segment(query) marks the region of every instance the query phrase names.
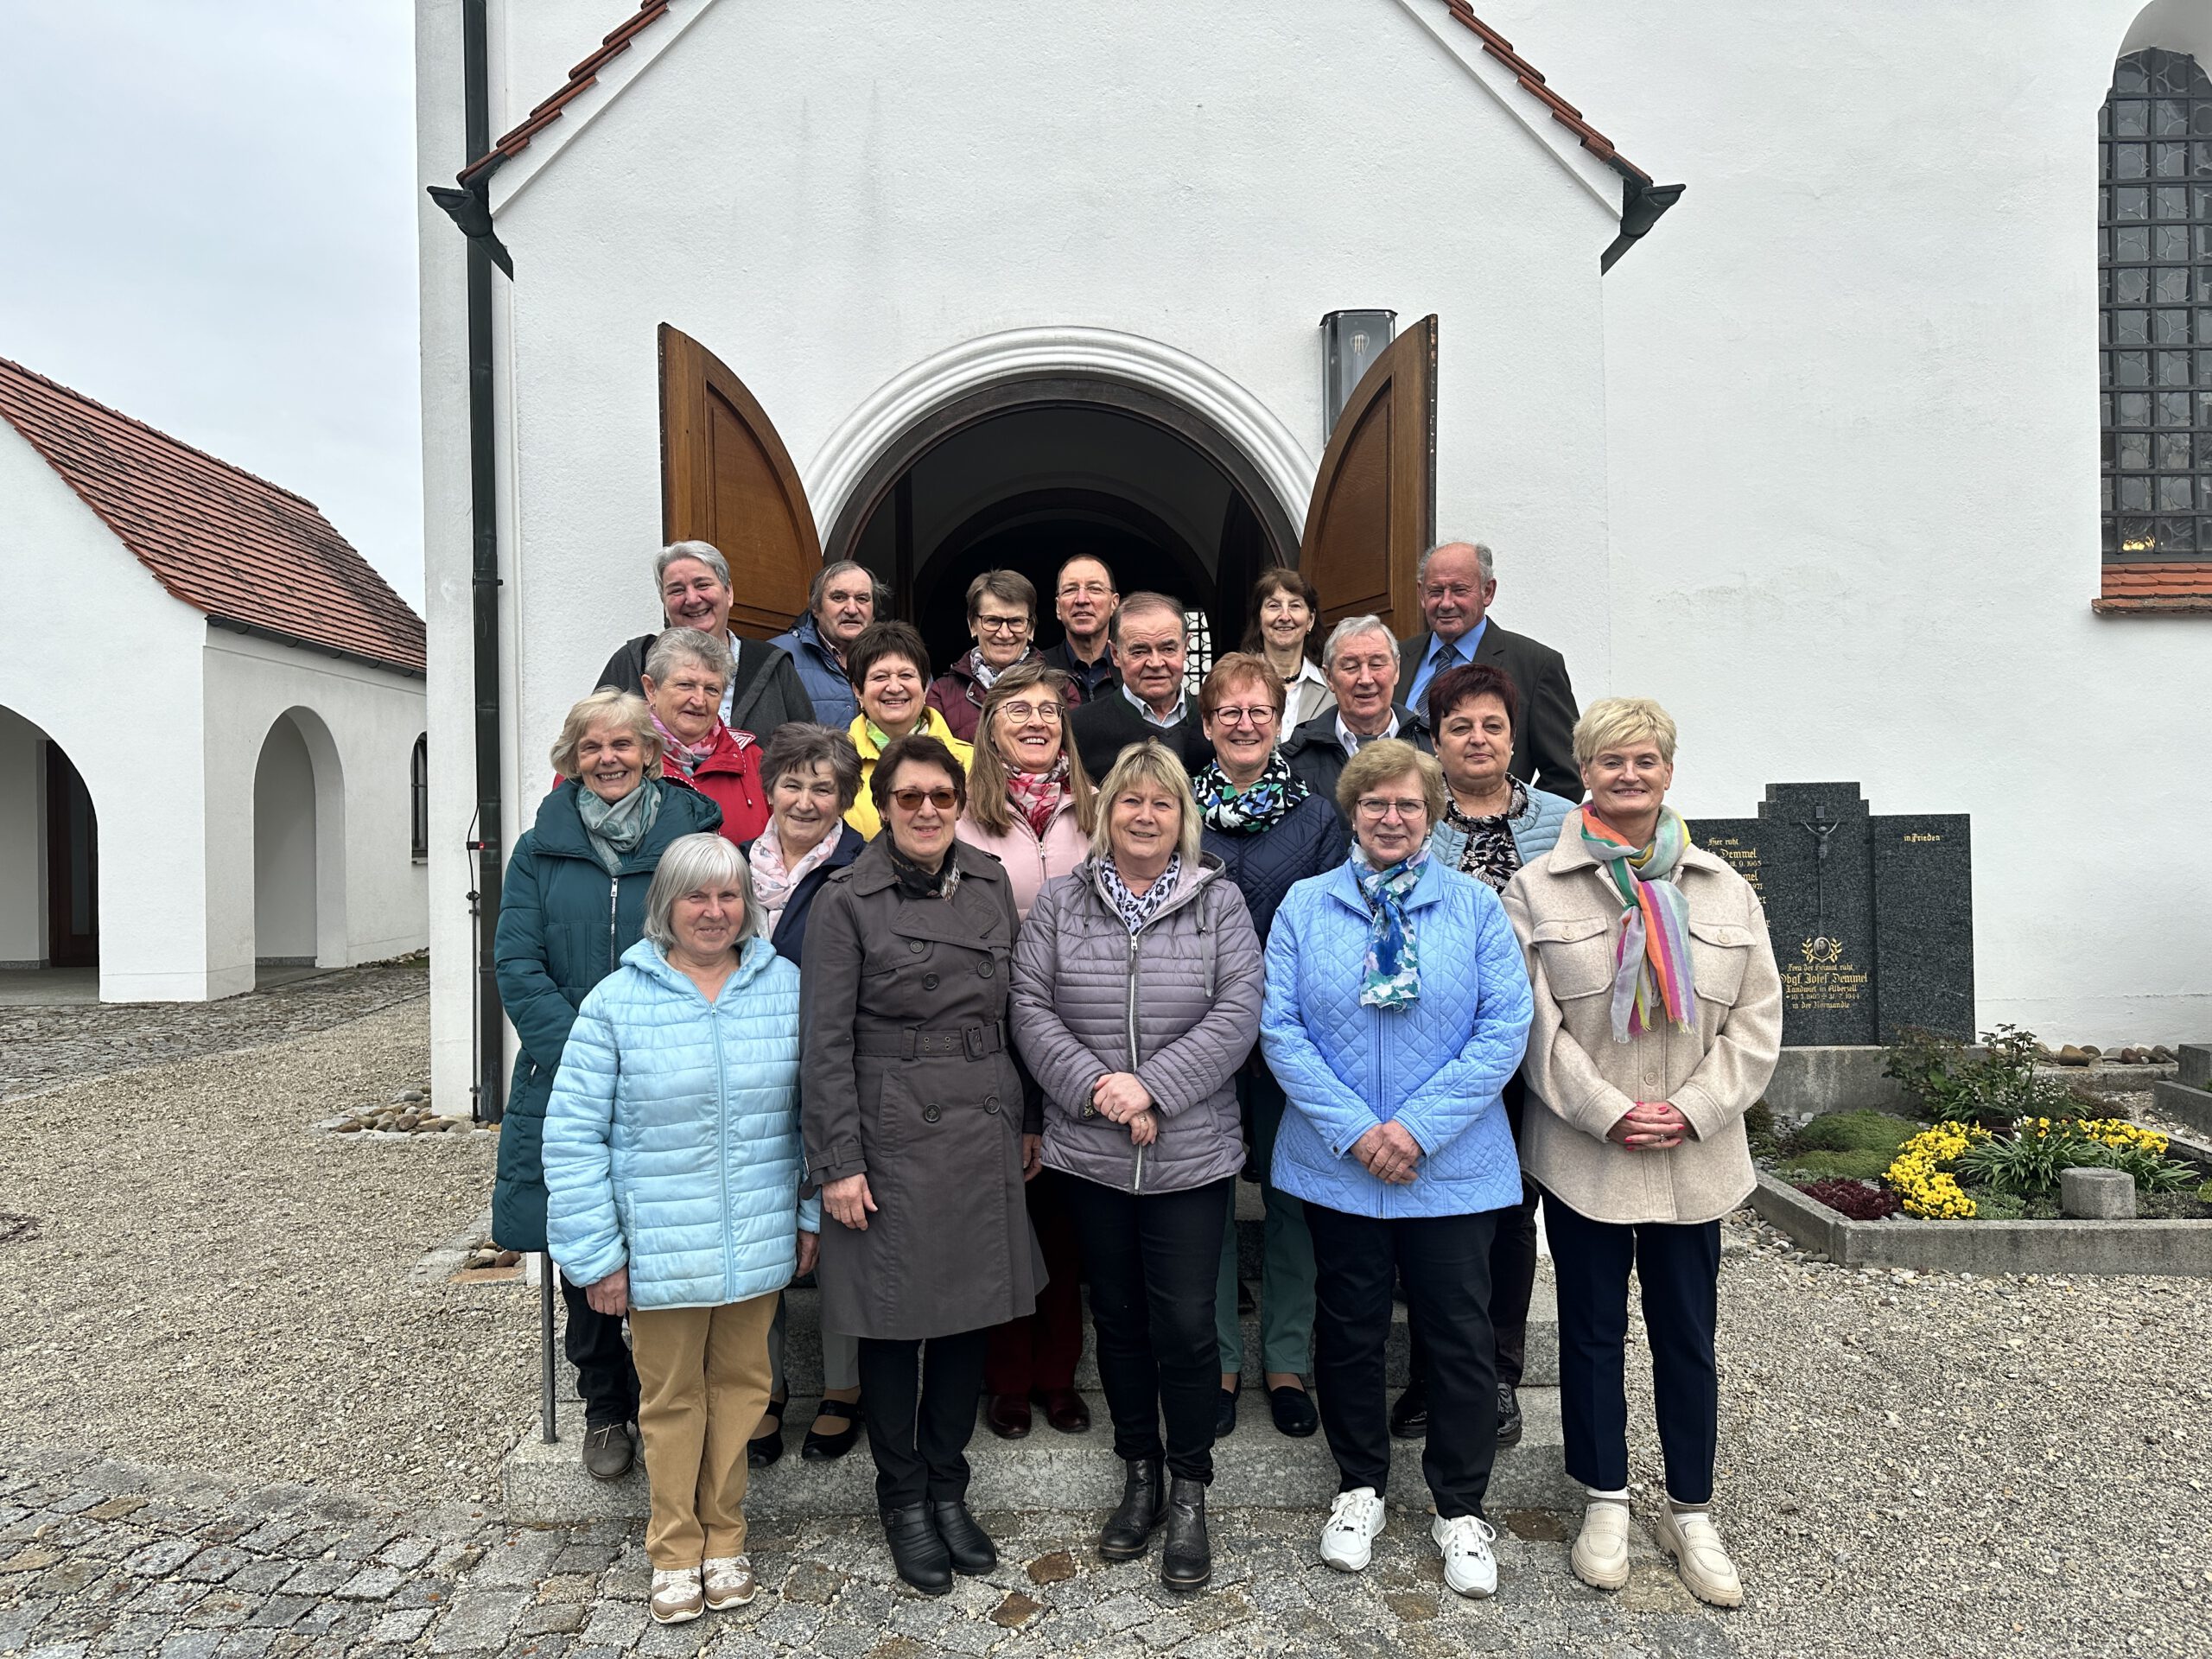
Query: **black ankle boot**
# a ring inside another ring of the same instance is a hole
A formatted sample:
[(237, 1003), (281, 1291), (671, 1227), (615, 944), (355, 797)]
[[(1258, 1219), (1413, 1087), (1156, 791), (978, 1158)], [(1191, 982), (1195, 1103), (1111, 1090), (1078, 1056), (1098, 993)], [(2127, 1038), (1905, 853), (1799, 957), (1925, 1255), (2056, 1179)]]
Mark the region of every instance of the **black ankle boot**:
[(952, 1583), (950, 1554), (933, 1522), (926, 1505), (918, 1504), (882, 1511), (880, 1516), (899, 1579), (925, 1595), (938, 1596), (950, 1592)]
[(976, 1522), (963, 1499), (930, 1502), (928, 1509), (936, 1530), (946, 1547), (953, 1572), (967, 1576), (982, 1576), (996, 1567), (998, 1557), (994, 1543)]
[(1166, 1588), (1193, 1591), (1206, 1585), (1211, 1574), (1211, 1557), (1205, 1516), (1205, 1485), (1198, 1481), (1178, 1476), (1172, 1480), (1166, 1508), (1166, 1535), (1162, 1557), (1161, 1582)]
[(1150, 1535), (1162, 1522), (1166, 1513), (1163, 1460), (1154, 1458), (1126, 1460), (1125, 1494), (1101, 1531), (1100, 1555), (1108, 1561), (1123, 1561), (1139, 1559), (1148, 1550)]

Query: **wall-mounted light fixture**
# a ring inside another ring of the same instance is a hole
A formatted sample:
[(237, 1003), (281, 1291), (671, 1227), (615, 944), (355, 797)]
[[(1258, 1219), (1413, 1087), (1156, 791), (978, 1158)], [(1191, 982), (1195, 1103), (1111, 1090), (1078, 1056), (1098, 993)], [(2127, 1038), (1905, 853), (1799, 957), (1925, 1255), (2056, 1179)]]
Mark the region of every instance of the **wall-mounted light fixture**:
[(1395, 310), (1333, 310), (1321, 319), (1325, 353), (1325, 432), (1332, 430), (1348, 400), (1370, 366), (1392, 341), (1395, 332)]

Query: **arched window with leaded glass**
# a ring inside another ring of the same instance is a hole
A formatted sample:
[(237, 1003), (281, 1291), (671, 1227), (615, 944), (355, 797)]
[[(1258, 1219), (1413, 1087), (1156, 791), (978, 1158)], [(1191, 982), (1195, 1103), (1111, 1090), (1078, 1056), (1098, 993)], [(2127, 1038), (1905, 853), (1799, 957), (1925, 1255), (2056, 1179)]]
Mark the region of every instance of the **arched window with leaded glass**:
[(2151, 48), (2120, 56), (2100, 124), (2101, 162), (2101, 225), (2103, 555), (2107, 563), (2212, 558), (2212, 81), (2191, 54)]

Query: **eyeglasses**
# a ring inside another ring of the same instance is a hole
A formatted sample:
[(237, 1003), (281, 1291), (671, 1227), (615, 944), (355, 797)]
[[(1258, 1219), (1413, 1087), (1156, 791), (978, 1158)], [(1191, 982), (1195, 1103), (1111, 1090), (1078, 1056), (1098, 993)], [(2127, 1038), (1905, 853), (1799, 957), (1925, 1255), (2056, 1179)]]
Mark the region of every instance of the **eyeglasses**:
[(1014, 702), (1001, 705), (1000, 713), (1018, 727), (1035, 720), (1052, 725), (1060, 724), (1064, 706), (1058, 701), (1039, 704), (1022, 702)]
[(1220, 707), (1214, 711), (1214, 719), (1228, 726), (1248, 725), (1256, 728), (1272, 724), (1276, 717), (1276, 711), (1271, 705), (1245, 708)]
[(1427, 810), (1426, 802), (1420, 799), (1390, 799), (1363, 796), (1355, 802), (1356, 809), (1363, 817), (1380, 822), (1395, 816), (1407, 822), (1426, 817)]
[(891, 791), (891, 798), (901, 811), (911, 815), (919, 810), (925, 801), (941, 812), (951, 811), (957, 805), (957, 791), (947, 785), (926, 790), (918, 787), (903, 787)]
[(1009, 617), (982, 615), (976, 619), (976, 626), (982, 631), (995, 633), (1020, 633), (1027, 631), (1032, 624), (1027, 617)]

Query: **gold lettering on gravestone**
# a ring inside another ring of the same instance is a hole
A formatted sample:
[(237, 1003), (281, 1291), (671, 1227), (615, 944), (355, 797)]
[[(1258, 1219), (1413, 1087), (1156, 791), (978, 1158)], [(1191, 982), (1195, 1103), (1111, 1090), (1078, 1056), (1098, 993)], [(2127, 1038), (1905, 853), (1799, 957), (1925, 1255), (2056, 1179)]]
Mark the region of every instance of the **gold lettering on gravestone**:
[(1939, 834), (1933, 834), (1913, 832), (1902, 836), (1904, 844), (1932, 843), (1939, 842), (1944, 838)]
[(1845, 957), (1842, 941), (1823, 936), (1801, 941), (1799, 961), (1783, 965), (1782, 974), (1786, 1007), (1811, 1011), (1848, 1011), (1855, 1008), (1870, 982), (1870, 976)]
[(1701, 842), (1705, 849), (1729, 862), (1764, 902), (1764, 897), (1760, 874), (1761, 862), (1758, 849), (1755, 845), (1745, 845), (1739, 836), (1714, 836)]

